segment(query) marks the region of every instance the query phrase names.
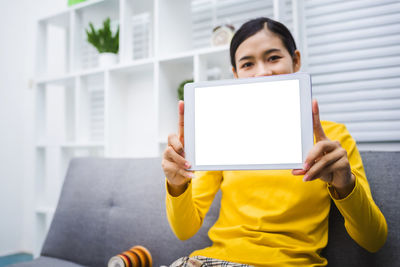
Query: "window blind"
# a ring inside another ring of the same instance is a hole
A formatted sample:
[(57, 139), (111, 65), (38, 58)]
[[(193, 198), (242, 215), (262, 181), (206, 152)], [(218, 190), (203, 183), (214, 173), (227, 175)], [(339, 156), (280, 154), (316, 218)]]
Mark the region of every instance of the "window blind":
[(223, 24), (229, 24), (234, 25), (236, 31), (245, 21), (262, 16), (267, 17), (273, 17), (273, 0), (191, 0), (192, 23), (193, 33), (192, 37), (194, 48), (210, 47), (212, 31), (216, 26)]
[(312, 74), (313, 86), (313, 96), (319, 100), (321, 115), (321, 119), (344, 123), (357, 142), (373, 142), (400, 141), (400, 1), (394, 1), (384, 0), (380, 1), (362, 0), (344, 1), (330, 0), (306, 0), (304, 9), (306, 28), (305, 35), (307, 42), (307, 71)]

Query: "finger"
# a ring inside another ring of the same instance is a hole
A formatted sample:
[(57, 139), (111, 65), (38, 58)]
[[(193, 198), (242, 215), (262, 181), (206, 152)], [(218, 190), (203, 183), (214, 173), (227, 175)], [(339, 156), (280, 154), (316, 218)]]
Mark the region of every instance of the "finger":
[(184, 101), (180, 100), (178, 104), (179, 120), (179, 139), (184, 147)]
[(330, 166), (334, 164), (336, 162), (340, 161), (342, 158), (347, 156), (346, 150), (342, 148), (339, 148), (329, 153), (324, 156), (318, 161), (308, 170), (303, 179), (305, 181), (310, 181), (315, 179), (321, 177), (322, 174), (326, 173), (327, 170), (333, 171)]
[(326, 140), (322, 141), (319, 141), (309, 152), (304, 163), (304, 165), (303, 169), (308, 170), (315, 164), (315, 162), (320, 160), (325, 154), (330, 152), (340, 147), (340, 143), (337, 141), (333, 141)]
[[(334, 186), (339, 188), (345, 186), (348, 182), (352, 175), (350, 166), (349, 165), (348, 160), (345, 156), (337, 161), (330, 165), (325, 168), (320, 174), (320, 175), (315, 177), (314, 179), (319, 178), (324, 181), (329, 183)], [(338, 173), (338, 177), (334, 177), (333, 173)]]
[(182, 178), (187, 179), (187, 178), (191, 179), (195, 178), (195, 176), (194, 171), (188, 171), (183, 169), (179, 169), (178, 173)]
[(181, 181), (185, 179), (186, 178), (194, 178), (194, 171), (186, 170), (182, 168), (181, 168), (174, 162), (167, 160), (163, 160), (162, 163), (163, 168), (166, 175), (169, 180), (174, 180), (175, 182), (171, 181), (174, 184), (176, 184), (176, 180), (177, 181)]
[(180, 168), (177, 164), (173, 162), (169, 162), (171, 167), (171, 172), (173, 172), (174, 173), (173, 178), (174, 176), (175, 180), (182, 181), (187, 180), (189, 177), (190, 179), (195, 177), (194, 172), (195, 171), (186, 170), (182, 168)]
[(195, 177), (194, 172), (192, 171), (187, 171), (181, 168), (175, 163), (167, 160), (163, 160), (162, 163), (163, 168), (166, 176), (170, 183), (176, 185), (180, 185), (186, 183), (188, 179), (191, 179)]
[(179, 155), (184, 156), (184, 149), (183, 145), (176, 134), (170, 134), (168, 137), (168, 146), (172, 147)]
[(304, 175), (307, 171), (303, 169), (293, 169), (292, 171), (292, 175)]
[(165, 158), (177, 164), (178, 167), (182, 168), (187, 169), (191, 167), (189, 162), (187, 161), (180, 155), (170, 146), (168, 146), (165, 151), (164, 154), (164, 158)]
[(337, 161), (325, 167), (320, 173), (316, 175), (312, 178), (307, 181), (311, 181), (319, 178), (320, 179), (326, 182), (331, 183), (332, 183), (333, 179), (333, 174), (335, 171), (343, 169), (343, 165), (344, 167), (347, 161), (345, 160), (347, 159), (342, 158)]
[(322, 127), (320, 120), (319, 112), (319, 108), (318, 103), (316, 99), (313, 99), (312, 104), (313, 122), (313, 128), (315, 137), (317, 142), (323, 140), (327, 139), (327, 138)]
[(321, 179), (321, 180), (326, 182), (331, 183), (333, 179), (333, 171), (334, 171), (336, 167), (335, 166), (339, 163), (337, 162), (334, 163), (328, 166), (326, 166), (326, 168), (317, 175), (309, 179), (302, 178), (304, 182), (316, 180), (314, 179)]

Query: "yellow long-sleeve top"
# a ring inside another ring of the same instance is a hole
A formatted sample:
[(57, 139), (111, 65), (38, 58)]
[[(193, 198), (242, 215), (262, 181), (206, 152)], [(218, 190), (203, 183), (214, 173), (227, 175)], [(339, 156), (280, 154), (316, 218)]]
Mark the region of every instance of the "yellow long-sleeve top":
[(167, 192), (166, 200), (167, 216), (171, 227), (178, 238), (184, 240), (193, 236), (199, 229), (216, 193), (221, 189), (222, 194), (219, 218), (209, 231), (209, 236), (212, 241), (212, 246), (193, 252), (190, 256), (198, 255), (257, 266), (326, 266), (327, 260), (318, 253), (327, 245), (328, 235), (328, 217), (332, 198), (345, 220), (345, 226), (349, 234), (359, 245), (372, 252), (376, 251), (386, 242), (387, 232), (386, 220), (373, 200), (359, 153), (355, 142), (343, 124), (323, 121), (322, 126), (328, 138), (332, 140), (338, 140), (347, 151), (352, 172), (356, 178), (354, 190), (345, 199), (335, 199), (326, 183), (319, 179), (309, 182), (302, 182), (302, 176), (293, 176), (290, 170), (242, 171), (212, 171), (196, 172), (196, 177), (189, 184), (184, 193), (177, 197), (172, 196)]

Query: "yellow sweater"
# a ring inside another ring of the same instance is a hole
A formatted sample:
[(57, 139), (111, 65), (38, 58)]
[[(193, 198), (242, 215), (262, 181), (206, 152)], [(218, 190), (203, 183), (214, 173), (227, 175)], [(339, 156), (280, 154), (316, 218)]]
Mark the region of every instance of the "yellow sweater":
[(212, 246), (192, 252), (191, 256), (198, 255), (257, 266), (326, 266), (327, 260), (318, 253), (326, 246), (328, 239), (328, 217), (332, 198), (345, 220), (345, 226), (349, 234), (359, 245), (372, 252), (376, 251), (384, 244), (387, 234), (387, 225), (384, 217), (373, 201), (360, 156), (354, 140), (350, 135), (344, 125), (331, 122), (323, 121), (322, 126), (328, 138), (340, 141), (341, 145), (347, 150), (352, 172), (356, 178), (355, 188), (346, 198), (338, 200), (333, 197), (325, 182), (318, 179), (311, 182), (302, 182), (302, 176), (293, 176), (290, 170), (238, 171), (212, 171), (196, 172), (196, 176), (189, 185), (186, 191), (178, 197), (174, 197), (167, 193), (166, 200), (167, 215), (171, 228), (179, 239), (185, 240), (193, 236), (200, 227), (218, 190), (222, 190), (221, 206), (219, 218), (209, 231), (209, 236), (213, 243)]

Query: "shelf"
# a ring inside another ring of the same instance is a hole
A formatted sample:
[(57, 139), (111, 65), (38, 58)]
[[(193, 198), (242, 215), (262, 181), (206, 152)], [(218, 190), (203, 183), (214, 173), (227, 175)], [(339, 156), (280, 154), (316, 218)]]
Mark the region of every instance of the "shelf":
[(82, 144), (94, 143), (98, 144), (104, 141), (104, 128), (105, 106), (105, 78), (102, 72), (83, 76), (78, 79), (77, 94), (75, 98), (76, 102), (75, 117), (74, 116), (76, 131), (72, 143), (84, 143)]
[(111, 72), (123, 72), (127, 73), (132, 72), (137, 72), (143, 70), (147, 71), (149, 70), (153, 71), (153, 64), (155, 63), (155, 59), (153, 58), (148, 58), (146, 59), (142, 59), (124, 63), (113, 66), (109, 68), (110, 73)]
[(46, 164), (48, 157), (47, 153), (47, 149), (44, 147), (40, 147), (40, 149), (36, 149), (35, 152), (35, 188), (34, 186), (35, 192), (35, 202), (37, 205), (41, 204), (45, 202), (46, 194)]
[[(140, 65), (140, 67), (133, 65), (129, 67), (121, 68), (110, 71), (109, 82), (106, 86), (106, 90), (107, 100), (106, 104), (107, 110), (106, 124), (107, 148), (107, 155), (113, 157), (128, 157), (151, 156), (157, 156), (158, 152), (156, 137), (156, 126), (157, 128), (154, 83), (154, 65), (152, 60), (147, 60), (145, 64)], [(132, 116), (136, 114), (139, 116)]]
[(82, 70), (71, 73), (66, 73), (64, 74), (46, 77), (41, 77), (37, 79), (36, 86), (48, 84), (53, 84), (65, 86), (68, 85), (72, 85), (74, 77), (78, 77), (87, 76), (95, 74), (100, 74), (109, 71), (134, 72), (142, 70), (152, 70), (153, 64), (157, 62), (163, 63), (171, 61), (191, 60), (193, 59), (189, 59), (197, 55), (207, 57), (213, 60), (214, 64), (226, 62), (230, 68), (230, 62), (228, 58), (221, 55), (225, 53), (229, 53), (229, 46), (222, 46), (220, 47), (213, 47), (189, 51), (172, 55), (171, 56), (163, 57), (157, 60), (154, 58), (149, 58), (120, 63), (109, 67), (103, 68), (98, 67), (89, 69)]
[(105, 68), (95, 68), (78, 71), (71, 73), (67, 73), (59, 75), (44, 77), (46, 76), (39, 77), (36, 82), (36, 86), (42, 86), (48, 84), (52, 84), (64, 86), (73, 84), (74, 78), (79, 77), (88, 76), (98, 74), (103, 74), (107, 71), (118, 71), (127, 72), (144, 70), (148, 70), (153, 67), (155, 60), (154, 58), (147, 58), (149, 59), (144, 59), (127, 62), (122, 63), (118, 64)]
[(97, 143), (75, 143), (68, 142), (61, 144), (61, 148), (104, 148), (105, 144), (101, 142)]
[(58, 11), (54, 13), (46, 15), (38, 19), (39, 22), (43, 22), (55, 24), (60, 25), (60, 22), (63, 22), (63, 17), (65, 20), (65, 16), (68, 16), (71, 11), (74, 11), (83, 10), (102, 3), (109, 0), (87, 0), (89, 1), (82, 2), (66, 8), (63, 10)]
[(171, 61), (179, 60), (192, 57), (195, 55), (196, 55), (195, 50), (191, 51), (188, 51), (180, 53), (176, 53), (172, 55), (168, 56), (161, 57), (160, 60), (159, 58), (160, 63)]
[(121, 17), (120, 46), (120, 62), (129, 62), (133, 60), (139, 60), (154, 57), (154, 51), (153, 45), (154, 41), (154, 22), (155, 18), (154, 13), (154, 1), (142, 0), (121, 0), (121, 10), (123, 10)]
[(74, 78), (83, 76), (87, 76), (95, 74), (100, 74), (105, 72), (107, 68), (92, 68), (94, 69), (89, 69), (73, 72), (75, 73), (67, 73), (54, 76), (47, 76), (49, 77), (43, 76), (38, 78), (36, 82), (36, 86), (39, 86), (49, 84), (62, 85), (60, 86), (72, 85), (74, 81)]
[(97, 67), (99, 68), (95, 68), (83, 70), (75, 72), (74, 74), (76, 77), (80, 77), (93, 75), (104, 74), (104, 72), (108, 69), (106, 68), (101, 68)]
[(195, 73), (198, 75), (195, 77), (195, 81), (217, 80), (228, 79), (233, 79), (234, 77), (232, 71), (232, 67), (230, 61), (230, 57), (229, 50), (224, 47), (221, 49), (210, 49), (204, 50), (198, 54), (198, 60), (195, 67), (196, 69)]
[(84, 70), (99, 68), (99, 57), (98, 52), (92, 45), (87, 42), (87, 36), (85, 30), (89, 28), (91, 22), (96, 29), (102, 27), (103, 23), (106, 18), (110, 18), (111, 22), (111, 30), (114, 35), (121, 22), (120, 13), (120, 0), (108, 0), (106, 1), (99, 1), (92, 5), (84, 6), (81, 8), (75, 10), (73, 18), (72, 35), (72, 64), (71, 71), (74, 72)]
[(87, 0), (87, 1), (80, 3), (74, 5), (68, 8), (70, 10), (75, 10), (75, 11), (92, 7), (93, 6), (100, 4), (108, 0)]
[(56, 13), (43, 17), (38, 20), (39, 23), (43, 23), (53, 25), (55, 26), (64, 28), (69, 26), (69, 19), (70, 11), (68, 10), (63, 10)]
[(35, 258), (40, 256), (41, 249), (44, 242), (54, 216), (55, 210), (56, 209), (48, 206), (42, 205), (41, 206), (37, 206), (34, 210), (35, 216), (35, 239), (34, 256)]
[(73, 85), (74, 81), (75, 75), (71, 74), (61, 74), (59, 75), (47, 77), (41, 77), (36, 81), (36, 85), (38, 86), (48, 84), (52, 84), (64, 86), (69, 86)]
[(34, 146), (38, 149), (44, 149), (49, 146), (46, 142), (39, 142)]
[(40, 213), (35, 212), (36, 217), (35, 215), (34, 235), (34, 239), (35, 239), (34, 243), (35, 245), (33, 253), (35, 258), (39, 257), (44, 241), (48, 231), (47, 218), (46, 214)]
[[(38, 235), (35, 243), (38, 253), (49, 226), (61, 189), (71, 159), (77, 157), (122, 157), (139, 158), (160, 156), (167, 145), (168, 134), (177, 132), (178, 114), (177, 108), (178, 100), (177, 88), (182, 81), (192, 79), (196, 81), (231, 78), (232, 74), (229, 57), (229, 45), (212, 47), (209, 40), (215, 23), (226, 23), (226, 19), (230, 16), (238, 23), (244, 17), (265, 14), (265, 10), (257, 7), (267, 5), (262, 1), (257, 1), (256, 8), (248, 4), (250, 0), (225, 3), (225, 1), (149, 0), (89, 0), (38, 19), (35, 84), (36, 145), (34, 150), (35, 156), (35, 222)], [(85, 30), (91, 21), (97, 29), (110, 16), (113, 33), (120, 25), (118, 63), (105, 67), (99, 67), (97, 50), (87, 42)], [(216, 10), (222, 5), (232, 5), (226, 10)], [(253, 9), (253, 12), (243, 12), (244, 8)]]
[(39, 142), (34, 146), (38, 149), (45, 149), (49, 147), (71, 148), (104, 148), (105, 144), (104, 142), (100, 142), (82, 143), (66, 142), (62, 143), (59, 145), (51, 145), (45, 142)]
[(159, 66), (158, 89), (158, 136), (157, 140), (167, 138), (168, 134), (176, 132), (178, 123), (178, 94), (177, 90), (180, 83), (186, 80), (194, 79), (194, 59), (191, 55), (187, 57), (176, 58), (160, 62)]
[(166, 61), (175, 60), (183, 58), (192, 57), (198, 55), (209, 55), (214, 54), (220, 52), (225, 52), (229, 53), (229, 46), (218, 46), (216, 47), (209, 47), (191, 50), (183, 52), (177, 53), (175, 53), (171, 55), (160, 57), (159, 61), (162, 62)]
[(71, 20), (70, 12), (61, 12), (56, 15), (47, 17), (38, 21), (37, 33), (38, 37), (36, 47), (36, 55), (37, 65), (35, 68), (36, 76), (58, 76), (62, 73), (70, 72), (71, 63), (70, 55), (71, 27), (70, 29)]
[(229, 45), (223, 45), (225, 46), (220, 46), (210, 47), (202, 48), (194, 50), (194, 53), (199, 55), (203, 55), (212, 54), (220, 52), (225, 51), (229, 53)]
[(40, 214), (46, 215), (53, 214), (54, 214), (55, 210), (55, 208), (49, 206), (45, 206), (41, 205), (43, 206), (39, 206), (35, 208), (35, 213)]

